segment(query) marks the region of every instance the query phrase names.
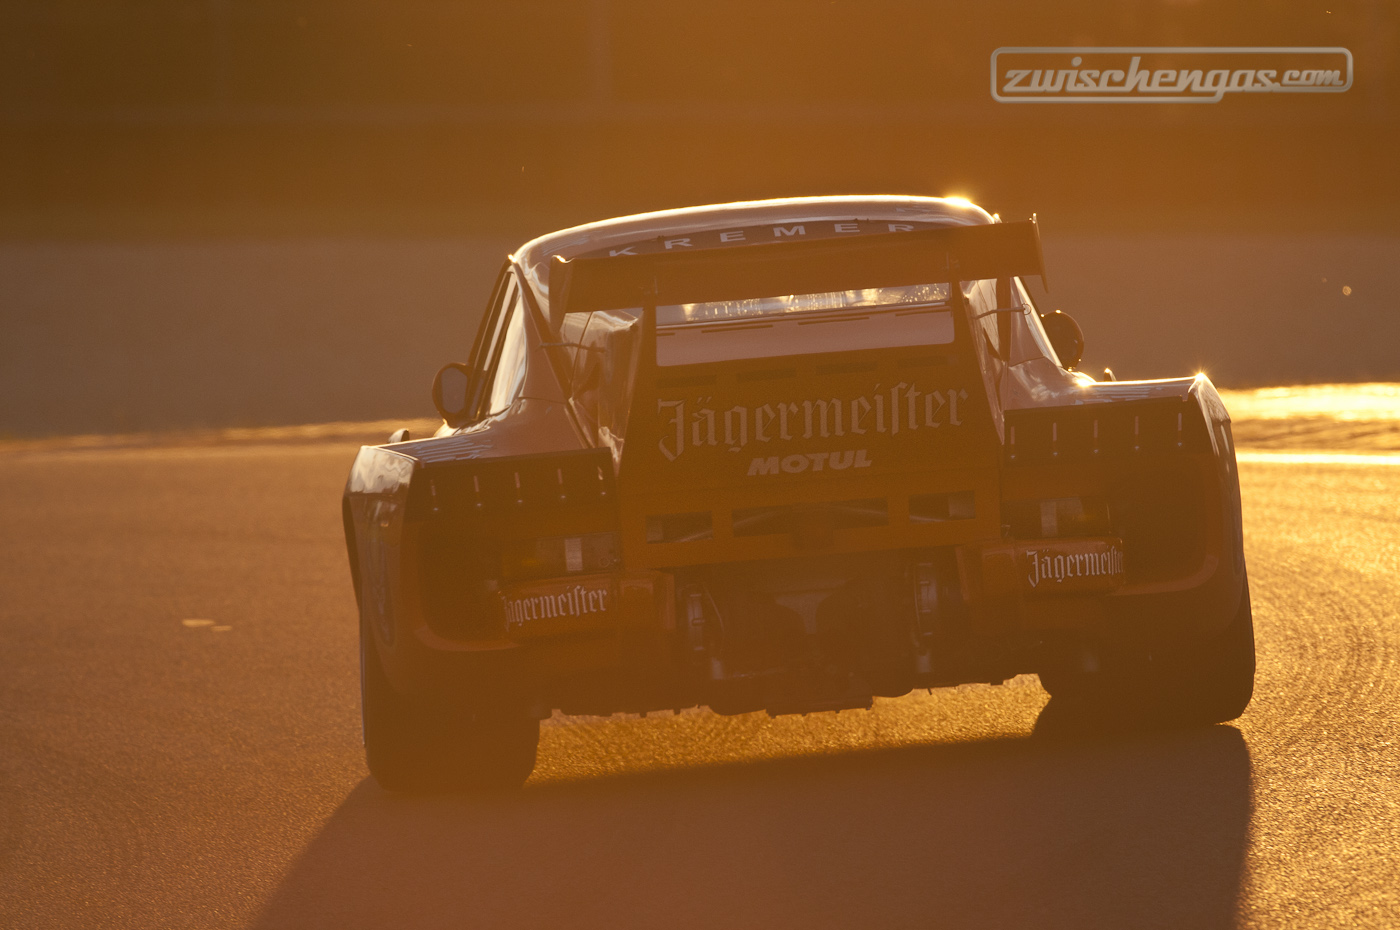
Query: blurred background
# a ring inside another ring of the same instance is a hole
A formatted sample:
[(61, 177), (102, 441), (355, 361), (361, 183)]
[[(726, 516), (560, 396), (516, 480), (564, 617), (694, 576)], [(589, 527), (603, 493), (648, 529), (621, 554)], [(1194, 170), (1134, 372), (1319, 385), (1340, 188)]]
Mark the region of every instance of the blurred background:
[[(1164, 377), (1204, 370), (1225, 387), (1400, 379), (1400, 329), (1391, 278), (1399, 265), (1400, 7), (1382, 0), (1217, 3), (1206, 0), (951, 3), (868, 0), (665, 3), (634, 0), (522, 0), (510, 3), (336, 0), (55, 0), (0, 3), (0, 435), (12, 437), (415, 417), (431, 414), (427, 385), (440, 364), (464, 357), (494, 274), (515, 244), (555, 228), (627, 212), (747, 198), (830, 193), (962, 194), (1007, 218), (1040, 215), (1052, 290), (1042, 300), (1076, 315), (1087, 333), (1086, 370), (1111, 365), (1120, 377)], [(1346, 46), (1355, 57), (1355, 85), (1344, 94), (1232, 96), (1217, 104), (1067, 106), (998, 104), (990, 96), (990, 55), (998, 46)]]

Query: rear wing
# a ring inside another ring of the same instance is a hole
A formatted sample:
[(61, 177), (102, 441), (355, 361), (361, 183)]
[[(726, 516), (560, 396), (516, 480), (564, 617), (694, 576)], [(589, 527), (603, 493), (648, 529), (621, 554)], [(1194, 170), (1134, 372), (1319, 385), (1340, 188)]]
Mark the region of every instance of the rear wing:
[(572, 259), (553, 258), (550, 271), (551, 316), (589, 311), (640, 308), (785, 295), (1038, 275), (1045, 284), (1044, 264), (1037, 222), (1033, 215), (1028, 221), (969, 226), (955, 226), (805, 242), (782, 242), (734, 247)]

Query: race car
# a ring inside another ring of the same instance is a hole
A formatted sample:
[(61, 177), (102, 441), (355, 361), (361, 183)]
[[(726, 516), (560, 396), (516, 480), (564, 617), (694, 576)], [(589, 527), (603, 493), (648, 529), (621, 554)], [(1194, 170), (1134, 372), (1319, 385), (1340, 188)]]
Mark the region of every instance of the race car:
[(520, 785), (535, 765), (540, 721), (554, 714), (641, 713), (704, 706), (719, 714), (800, 714), (870, 707), (874, 698), (1035, 673), (1049, 692), (1085, 707), (1125, 708), (1182, 722), (1222, 722), (1241, 714), (1253, 694), (1254, 644), (1230, 417), (1206, 376), (1150, 381), (1096, 380), (1076, 370), (1083, 345), (1078, 326), (1063, 312), (1040, 313), (1022, 279), (1046, 279), (1036, 218), (1008, 223), (965, 200), (911, 196), (843, 196), (745, 202), (634, 215), (571, 228), (526, 242), (504, 263), (467, 362), (447, 364), (432, 383), (443, 426), (429, 439), (404, 436), (358, 452), (343, 497), (344, 526), (359, 609), (364, 737), (369, 770), (390, 791)]

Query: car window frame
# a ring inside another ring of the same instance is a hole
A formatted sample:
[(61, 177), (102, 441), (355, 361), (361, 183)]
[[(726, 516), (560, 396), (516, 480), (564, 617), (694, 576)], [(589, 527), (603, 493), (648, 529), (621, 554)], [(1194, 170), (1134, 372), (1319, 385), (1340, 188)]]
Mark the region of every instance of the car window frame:
[[(471, 373), (466, 401), (464, 419), (469, 426), (484, 418), (481, 409), (485, 402), (487, 389), (493, 380), (494, 356), (498, 349), (501, 333), (501, 319), (503, 311), (513, 293), (519, 293), (519, 283), (511, 263), (507, 261), (498, 275), (486, 312), (478, 329), (468, 364)], [(513, 283), (516, 291), (510, 290)]]
[[(522, 387), (529, 358), (529, 334), (525, 318), (528, 312), (521, 290), (517, 286), (503, 308), (491, 360), (491, 370), (483, 385), (479, 412), (482, 418), (496, 416), (507, 411), (518, 396)], [(508, 340), (518, 327), (521, 346), (520, 357), (515, 369), (508, 376), (514, 381), (508, 395), (498, 408), (493, 402), (498, 379), (503, 376), (502, 364)]]

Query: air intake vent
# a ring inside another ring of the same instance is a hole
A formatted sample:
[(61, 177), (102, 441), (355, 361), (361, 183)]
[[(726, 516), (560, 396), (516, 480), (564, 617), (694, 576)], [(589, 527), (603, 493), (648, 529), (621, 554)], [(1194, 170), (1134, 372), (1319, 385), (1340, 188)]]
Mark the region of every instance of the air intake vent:
[(646, 538), (648, 543), (688, 542), (713, 539), (713, 524), (711, 512), (694, 512), (673, 514), (648, 516), (646, 524)]
[(807, 531), (816, 523), (831, 530), (840, 530), (887, 526), (889, 522), (887, 499), (861, 499), (806, 505), (788, 505), (737, 509), (732, 512), (734, 537), (746, 537), (783, 534)]
[(972, 491), (955, 492), (911, 496), (909, 504), (909, 518), (911, 523), (931, 523), (975, 519), (974, 495)]

